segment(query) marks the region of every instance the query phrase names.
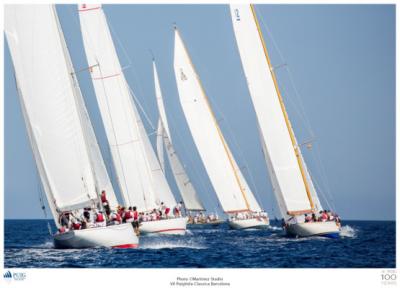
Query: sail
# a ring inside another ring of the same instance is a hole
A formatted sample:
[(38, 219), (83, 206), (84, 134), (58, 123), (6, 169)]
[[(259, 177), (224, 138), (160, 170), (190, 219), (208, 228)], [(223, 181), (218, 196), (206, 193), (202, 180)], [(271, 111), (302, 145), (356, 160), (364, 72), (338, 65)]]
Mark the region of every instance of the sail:
[(315, 211), (319, 211), (324, 210), (323, 206), (322, 206), (317, 193), (315, 187), (308, 169), (303, 157), (300, 147), (299, 149), (299, 155), (301, 159), (304, 169), (306, 178), (310, 189), (310, 193), (315, 207)]
[(84, 137), (85, 133), (80, 118), (76, 100), (74, 83), (71, 74), (68, 52), (63, 48), (64, 42), (63, 35), (60, 29), (55, 7), (51, 5), (6, 5), (5, 14), (5, 31), (15, 71), (21, 105), (30, 141), (42, 183), (54, 217), (57, 223), (57, 216), (59, 211), (78, 209), (98, 202), (98, 196), (96, 190), (96, 180), (94, 176), (90, 158)]
[(163, 139), (164, 135), (164, 129), (162, 124), (161, 119), (158, 120), (157, 131), (156, 145), (157, 151), (157, 157), (159, 161), (161, 169), (165, 172), (165, 168), (164, 149)]
[[(118, 205), (118, 202), (103, 159), (98, 142), (97, 141), (93, 127), (80, 89), (75, 73), (71, 73), (74, 86), (74, 93), (77, 104), (78, 113), (80, 117), (81, 122), (85, 137), (84, 137), (91, 162), (93, 172), (96, 182), (96, 188), (98, 195), (105, 190), (108, 203), (112, 209), (116, 209)], [(74, 71), (72, 63), (68, 51), (66, 43), (64, 38), (62, 38), (62, 42), (68, 65), (70, 71)], [(61, 29), (59, 34), (62, 34)]]
[(252, 209), (249, 202), (249, 195), (253, 193), (248, 189), (243, 177), (241, 177), (236, 164), (216, 120), (202, 86), (191, 62), (190, 58), (178, 31), (179, 30), (175, 30), (175, 41), (174, 64), (175, 76), (179, 94), (180, 102), (190, 130), (195, 143), (205, 168), (223, 209), (227, 213), (232, 213), (240, 211), (247, 211)]
[(175, 205), (175, 199), (167, 183), (145, 130), (141, 119), (131, 95), (129, 87), (125, 79), (101, 5), (87, 5), (83, 4), (78, 7), (84, 46), (98, 103), (105, 130), (120, 190), (126, 206), (136, 206), (139, 211), (150, 211), (162, 202), (171, 207)]
[(309, 199), (306, 184), (304, 180), (297, 155), (295, 149), (297, 145), (292, 139), (289, 131), (290, 127), (285, 118), (285, 114), (281, 105), (278, 88), (274, 80), (266, 50), (264, 52), (263, 40), (257, 25), (255, 13), (249, 5), (231, 5), (230, 9), (233, 26), (244, 72), (246, 76), (251, 97), (255, 109), (267, 164), (277, 198), (280, 203), (281, 214), (286, 216), (288, 212), (294, 212), (311, 211), (313, 205)]
[(239, 167), (229, 147), (225, 143), (230, 158), (232, 159), (234, 169), (236, 173), (237, 174), (243, 190), (246, 195), (246, 199), (247, 199), (249, 205), (249, 209), (252, 211), (258, 212), (262, 210), (258, 203), (247, 182), (244, 176), (243, 175), (242, 171)]
[[(160, 86), (158, 78), (158, 75), (155, 64), (153, 61), (153, 67), (155, 83), (155, 88), (158, 108), (160, 116), (159, 123), (158, 135), (161, 135), (161, 140), (166, 149), (167, 153), (168, 160), (170, 164), (174, 177), (183, 200), (186, 210), (193, 211), (204, 211), (205, 209), (194, 188), (172, 144), (165, 110)], [(162, 157), (160, 152), (159, 155), (159, 159)], [(160, 149), (162, 150), (162, 145)]]

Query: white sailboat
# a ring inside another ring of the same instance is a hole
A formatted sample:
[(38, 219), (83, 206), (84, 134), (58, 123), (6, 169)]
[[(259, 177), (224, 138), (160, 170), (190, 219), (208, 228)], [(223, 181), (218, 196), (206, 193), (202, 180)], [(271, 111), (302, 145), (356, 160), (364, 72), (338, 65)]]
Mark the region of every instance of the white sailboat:
[[(84, 208), (101, 209), (100, 192), (106, 189), (110, 206), (115, 207), (117, 202), (94, 134), (74, 72), (54, 5), (5, 5), (5, 31), (14, 67), (19, 98), (31, 146), (44, 190), (57, 228), (61, 228), (60, 217), (62, 213), (81, 213)], [(73, 230), (53, 235), (55, 248), (86, 248), (99, 246), (129, 248), (138, 247), (138, 239), (131, 224)]]
[(286, 223), (286, 230), (288, 234), (299, 236), (321, 235), (331, 237), (337, 237), (341, 226), (333, 221), (320, 222), (312, 221), (306, 223), (305, 214), (317, 213), (323, 210), (300, 150), (287, 114), (274, 71), (270, 61), (266, 45), (264, 41), (255, 10), (253, 5), (231, 5), (230, 9), (232, 21), (240, 56), (258, 121), (260, 136), (266, 161), (274, 192), (282, 215)]
[[(122, 194), (125, 206), (136, 206), (139, 212), (148, 213), (157, 208), (163, 203), (172, 210), (176, 202), (164, 175), (148, 137), (126, 81), (114, 46), (105, 15), (100, 5), (83, 5), (78, 7), (84, 46), (99, 107), (111, 153), (114, 168), (116, 172), (119, 187)], [(143, 233), (184, 234), (186, 230), (186, 217), (180, 217), (142, 222), (139, 230)]]
[[(171, 169), (183, 200), (185, 210), (189, 215), (189, 223), (194, 225), (194, 218), (192, 214), (197, 213), (202, 213), (206, 210), (186, 172), (184, 167), (179, 158), (173, 146), (164, 104), (163, 96), (161, 90), (156, 65), (153, 58), (153, 67), (157, 104), (160, 117), (158, 122), (157, 137), (157, 154), (163, 171), (165, 171), (164, 158), (164, 146), (167, 153), (167, 158), (170, 164)], [(218, 224), (224, 222), (214, 217), (203, 223), (197, 222), (195, 223), (204, 224), (210, 223), (213, 224)]]
[(229, 223), (231, 227), (236, 229), (253, 228), (266, 228), (269, 224), (269, 220), (266, 216), (261, 214), (262, 211), (240, 170), (224, 138), (198, 76), (178, 30), (175, 27), (174, 71), (181, 105), (194, 141), (207, 172), (224, 212), (230, 216)]

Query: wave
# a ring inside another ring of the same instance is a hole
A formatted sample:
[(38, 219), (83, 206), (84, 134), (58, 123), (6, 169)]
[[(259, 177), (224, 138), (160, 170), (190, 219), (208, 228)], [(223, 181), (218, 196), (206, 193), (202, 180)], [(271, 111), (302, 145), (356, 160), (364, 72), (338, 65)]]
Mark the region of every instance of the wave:
[(341, 227), (340, 232), (340, 236), (343, 237), (355, 238), (357, 234), (357, 230), (348, 225), (344, 225), (346, 226)]
[(55, 248), (54, 247), (54, 245), (52, 240), (47, 240), (47, 241), (41, 244), (39, 244), (35, 246), (31, 247), (34, 248), (49, 249)]
[(174, 249), (178, 248), (197, 249), (207, 249), (207, 247), (201, 244), (195, 242), (191, 240), (178, 240), (180, 241), (174, 240), (166, 240), (160, 239), (157, 241), (153, 241), (146, 243), (147, 242), (139, 244), (139, 249)]
[(269, 226), (269, 230), (276, 231), (281, 231), (284, 229), (282, 227), (274, 226)]

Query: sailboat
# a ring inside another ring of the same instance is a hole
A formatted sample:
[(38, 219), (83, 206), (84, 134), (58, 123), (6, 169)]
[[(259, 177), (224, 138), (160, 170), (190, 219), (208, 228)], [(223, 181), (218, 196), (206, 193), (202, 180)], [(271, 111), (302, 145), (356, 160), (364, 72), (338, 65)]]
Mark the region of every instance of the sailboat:
[[(5, 31), (14, 67), (17, 87), (21, 108), (34, 157), (41, 181), (56, 226), (61, 229), (60, 218), (62, 214), (69, 213), (78, 217), (85, 207), (101, 210), (100, 192), (106, 189), (110, 207), (116, 207), (117, 201), (103, 161), (74, 71), (54, 5), (5, 5)], [(138, 247), (138, 239), (130, 223), (110, 226), (96, 227), (53, 234), (55, 248), (86, 248), (99, 246), (129, 248)]]
[(323, 209), (320, 202), (304, 160), (286, 111), (283, 99), (280, 92), (278, 83), (270, 60), (265, 42), (259, 24), (254, 6), (250, 5), (231, 5), (230, 9), (232, 22), (242, 64), (247, 81), (250, 94), (258, 120), (259, 132), (265, 158), (274, 192), (282, 215), (286, 224), (285, 229), (288, 234), (303, 237), (317, 235), (332, 237), (337, 237), (340, 230), (340, 224), (333, 221), (308, 221), (305, 215), (316, 214)]
[[(114, 169), (117, 176), (117, 181), (126, 207), (136, 207), (139, 213), (147, 214), (164, 205), (172, 210), (177, 204), (158, 161), (132, 97), (131, 91), (125, 78), (116, 52), (106, 18), (101, 5), (83, 5), (78, 6), (83, 41), (92, 80), (112, 157)], [(184, 235), (186, 230), (187, 217), (169, 217), (154, 221), (143, 221), (139, 229), (143, 234), (155, 233)]]
[(164, 147), (167, 153), (167, 157), (175, 180), (177, 184), (180, 194), (182, 197), (185, 210), (189, 215), (189, 224), (219, 224), (223, 222), (215, 216), (206, 218), (204, 215), (204, 221), (195, 222), (194, 220), (196, 216), (192, 217), (194, 213), (203, 215), (206, 210), (186, 172), (185, 169), (176, 152), (173, 145), (165, 109), (163, 97), (159, 81), (155, 60), (153, 58), (153, 69), (157, 104), (159, 112), (159, 119), (157, 129), (157, 154), (161, 167), (165, 172), (164, 151)]
[(180, 102), (182, 108), (194, 141), (203, 163), (223, 210), (229, 217), (229, 225), (235, 229), (258, 228), (266, 228), (269, 224), (269, 220), (267, 216), (260, 207), (241, 172), (231, 152), (219, 126), (199, 78), (196, 72), (184, 43), (177, 28), (175, 26), (174, 68)]

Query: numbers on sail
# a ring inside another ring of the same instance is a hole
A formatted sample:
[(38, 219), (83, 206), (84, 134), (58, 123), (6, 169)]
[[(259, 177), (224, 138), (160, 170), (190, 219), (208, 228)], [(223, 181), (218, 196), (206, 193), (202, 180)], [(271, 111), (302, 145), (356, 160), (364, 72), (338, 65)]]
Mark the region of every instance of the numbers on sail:
[(187, 76), (184, 74), (183, 69), (180, 69), (180, 77), (182, 81), (186, 81), (187, 80)]
[(240, 21), (240, 18), (239, 9), (235, 9), (234, 11), (236, 19), (236, 21)]

